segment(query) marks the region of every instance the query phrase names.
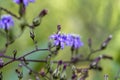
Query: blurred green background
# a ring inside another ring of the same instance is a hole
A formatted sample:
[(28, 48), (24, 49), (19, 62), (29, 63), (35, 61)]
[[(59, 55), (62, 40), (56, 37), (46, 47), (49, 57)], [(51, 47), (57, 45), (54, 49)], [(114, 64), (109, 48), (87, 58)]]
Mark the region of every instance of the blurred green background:
[[(103, 70), (102, 72), (96, 71), (90, 71), (89, 74), (90, 77), (86, 79), (89, 80), (104, 80), (104, 74), (108, 74), (109, 76), (109, 80), (114, 80), (114, 78), (117, 72), (120, 68), (120, 0), (36, 0), (36, 1), (33, 5), (32, 3), (27, 7), (27, 11), (26, 18), (27, 19), (29, 23), (31, 23), (33, 18), (37, 16), (42, 9), (48, 9), (48, 15), (44, 17), (40, 26), (35, 29), (36, 39), (40, 48), (47, 48), (48, 38), (49, 36), (55, 32), (56, 32), (56, 27), (59, 23), (62, 27), (62, 32), (80, 34), (81, 38), (84, 43), (84, 47), (80, 48), (80, 53), (83, 53), (84, 55), (88, 55), (89, 50), (87, 44), (87, 42), (88, 38), (92, 38), (93, 42), (93, 48), (99, 48), (101, 44), (110, 34), (113, 35), (113, 39), (105, 50), (100, 52), (96, 54), (94, 54), (94, 57), (99, 55), (102, 54), (106, 54), (112, 56), (113, 56), (114, 60), (112, 61), (107, 60), (103, 60), (99, 63), (103, 66)], [(18, 55), (19, 56), (26, 53), (27, 52), (31, 51), (34, 47), (33, 43), (29, 36), (29, 31), (30, 31), (27, 27), (26, 29), (22, 36), (16, 40), (14, 44), (11, 45), (7, 51), (7, 54), (11, 55), (13, 50), (16, 49), (18, 52), (17, 56)], [(3, 73), (4, 77), (5, 76), (3, 80), (18, 80), (16, 75), (15, 72), (15, 68), (17, 68), (18, 62), (17, 64), (16, 62), (9, 65), (2, 69)], [(11, 11), (17, 15), (18, 15), (18, 5), (12, 2), (14, 1), (10, 0), (0, 0), (0, 6), (1, 6)], [(61, 59), (68, 60), (70, 56), (68, 52), (67, 53), (68, 49), (67, 47), (64, 51), (62, 50), (58, 56), (54, 59)], [(15, 27), (11, 30), (15, 36), (16, 35), (19, 34), (19, 23), (21, 22), (14, 18), (15, 22)], [(46, 52), (38, 52), (38, 54), (30, 56), (28, 57), (30, 58), (37, 59), (35, 58), (41, 59), (48, 53)], [(4, 48), (5, 39), (0, 35), (0, 49)], [(32, 64), (34, 63), (30, 64), (33, 69), (38, 70), (40, 69), (41, 65), (42, 64)], [(22, 80), (26, 80), (31, 76), (28, 76), (27, 71), (28, 70), (24, 69), (24, 79)], [(2, 14), (7, 14), (4, 12), (2, 12)], [(80, 64), (79, 67), (81, 67)]]

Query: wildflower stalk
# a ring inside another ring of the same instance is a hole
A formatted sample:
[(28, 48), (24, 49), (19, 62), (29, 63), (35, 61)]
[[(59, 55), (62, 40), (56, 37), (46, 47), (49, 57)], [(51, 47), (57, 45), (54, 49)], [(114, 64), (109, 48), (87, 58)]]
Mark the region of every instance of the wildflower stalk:
[(17, 19), (20, 20), (20, 17), (19, 17), (10, 11), (0, 6), (1, 11), (4, 11)]

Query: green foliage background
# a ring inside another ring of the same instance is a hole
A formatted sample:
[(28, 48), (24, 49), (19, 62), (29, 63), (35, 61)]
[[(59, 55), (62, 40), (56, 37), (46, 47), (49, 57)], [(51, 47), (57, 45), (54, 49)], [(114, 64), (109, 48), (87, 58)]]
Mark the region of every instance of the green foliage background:
[[(96, 71), (90, 71), (89, 75), (90, 77), (86, 80), (104, 80), (104, 74), (108, 74), (109, 76), (109, 80), (114, 80), (114, 78), (116, 74), (120, 67), (120, 0), (35, 0), (37, 1), (33, 4), (29, 4), (28, 8), (27, 6), (27, 10), (26, 19), (27, 19), (29, 23), (31, 23), (33, 18), (37, 16), (41, 10), (45, 8), (48, 9), (48, 15), (43, 18), (41, 25), (37, 28), (35, 29), (36, 37), (37, 42), (38, 40), (39, 47), (43, 48), (45, 47), (46, 49), (48, 41), (48, 37), (55, 32), (56, 32), (56, 26), (61, 23), (62, 28), (62, 32), (69, 33), (73, 33), (80, 34), (81, 38), (84, 43), (84, 48), (83, 46), (80, 50), (84, 55), (88, 55), (89, 49), (88, 51), (87, 40), (90, 36), (91, 37), (93, 41), (93, 47), (95, 48), (99, 48), (101, 43), (106, 39), (109, 34), (113, 34), (113, 38), (106, 50), (100, 52), (94, 55), (93, 57), (97, 56), (100, 54), (106, 54), (112, 56), (113, 56), (114, 60), (112, 61), (106, 60), (102, 60), (100, 64), (104, 67), (102, 72)], [(31, 51), (34, 47), (33, 43), (29, 36), (29, 31), (31, 31), (27, 28), (24, 33), (20, 38), (16, 40), (14, 44), (11, 45), (7, 51), (7, 54), (11, 55), (13, 50), (16, 49), (18, 52), (18, 56), (19, 56), (26, 53), (27, 52)], [(15, 73), (15, 68), (17, 68), (17, 62), (16, 62), (7, 66), (3, 69), (2, 69), (4, 77), (4, 80), (17, 80), (17, 76)], [(12, 2), (14, 1), (10, 0), (0, 0), (0, 6), (1, 6), (13, 12), (17, 15), (18, 15), (18, 5)], [(57, 57), (54, 59), (61, 59), (68, 60), (70, 55), (67, 51), (70, 49), (66, 47), (65, 51), (61, 51)], [(16, 36), (19, 32), (19, 23), (21, 22), (16, 19), (13, 20), (17, 21), (15, 22), (15, 26), (11, 31)], [(39, 52), (35, 54), (28, 57), (31, 58), (38, 58), (42, 59), (47, 53), (48, 52)], [(5, 41), (5, 40), (0, 33), (0, 49), (2, 49), (4, 45)], [(39, 70), (43, 64), (33, 64), (32, 62), (31, 67), (37, 70)], [(24, 74), (25, 80), (27, 80), (29, 76), (28, 77), (27, 70), (23, 69), (25, 73)], [(2, 12), (2, 14), (7, 14), (4, 12)], [(81, 67), (81, 64), (77, 66)]]

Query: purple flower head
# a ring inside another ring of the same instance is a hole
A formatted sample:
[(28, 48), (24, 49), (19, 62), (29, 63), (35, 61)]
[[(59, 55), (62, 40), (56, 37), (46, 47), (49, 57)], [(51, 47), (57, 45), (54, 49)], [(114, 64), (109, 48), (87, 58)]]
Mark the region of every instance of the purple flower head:
[(36, 1), (34, 0), (13, 0), (14, 2), (18, 4), (22, 3), (26, 6), (28, 6), (28, 5), (30, 2), (33, 3)]
[(55, 46), (60, 46), (62, 50), (64, 48), (64, 44), (66, 40), (66, 35), (62, 34), (54, 34), (50, 36), (50, 40), (51, 39), (55, 41), (53, 42)]
[(2, 17), (1, 15), (0, 24), (0, 28), (7, 29), (8, 29), (13, 26), (14, 26), (14, 22), (12, 16), (8, 15), (3, 15)]
[(80, 37), (77, 35), (72, 35), (73, 41), (72, 42), (72, 46), (75, 48), (81, 48), (79, 47), (83, 46), (83, 42), (81, 42)]
[(81, 48), (79, 47), (83, 46), (83, 42), (81, 42), (80, 37), (78, 35), (72, 34), (67, 34), (66, 44), (67, 46), (71, 46), (72, 47), (73, 46), (75, 48)]
[(53, 40), (53, 44), (56, 46), (60, 46), (61, 48), (62, 50), (66, 44), (66, 46), (74, 47), (76, 49), (81, 47), (82, 45), (83, 47), (83, 42), (81, 42), (80, 37), (78, 35), (70, 34), (65, 34), (57, 33), (59, 34), (54, 34), (50, 36), (50, 40), (51, 38)]

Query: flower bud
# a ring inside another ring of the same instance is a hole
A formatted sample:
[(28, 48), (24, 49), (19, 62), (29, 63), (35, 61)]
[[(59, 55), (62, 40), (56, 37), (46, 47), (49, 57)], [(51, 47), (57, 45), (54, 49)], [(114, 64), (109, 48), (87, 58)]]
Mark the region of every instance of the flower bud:
[(45, 76), (45, 72), (42, 70), (41, 72), (40, 70), (40, 74), (43, 78)]
[(46, 15), (48, 11), (45, 9), (43, 9), (38, 16), (33, 19), (33, 26), (35, 26), (36, 27), (40, 25), (41, 21), (42, 18)]
[(33, 19), (33, 24), (35, 27), (40, 25), (41, 21), (41, 18), (39, 17), (37, 17)]
[(112, 38), (112, 35), (108, 35), (110, 36), (103, 42), (101, 46), (101, 50), (105, 49)]
[(53, 73), (53, 77), (54, 79), (58, 79), (60, 75), (60, 71), (57, 69), (59, 68), (55, 69)]
[(61, 59), (59, 62), (58, 60), (58, 65), (62, 65), (63, 61)]
[(71, 76), (72, 80), (76, 80), (77, 76), (76, 74), (72, 74), (72, 78)]
[(67, 74), (66, 76), (66, 71), (63, 71), (60, 76), (60, 80), (66, 80)]
[(5, 62), (1, 59), (3, 58), (0, 58), (0, 67), (3, 67), (4, 63)]
[(32, 39), (33, 41), (35, 37), (34, 32), (30, 32), (30, 36)]
[(39, 17), (44, 17), (48, 12), (48, 10), (46, 9), (44, 9), (40, 12)]

